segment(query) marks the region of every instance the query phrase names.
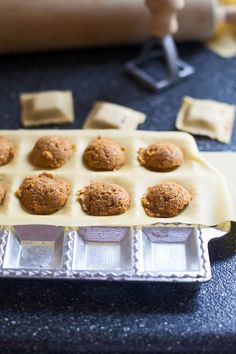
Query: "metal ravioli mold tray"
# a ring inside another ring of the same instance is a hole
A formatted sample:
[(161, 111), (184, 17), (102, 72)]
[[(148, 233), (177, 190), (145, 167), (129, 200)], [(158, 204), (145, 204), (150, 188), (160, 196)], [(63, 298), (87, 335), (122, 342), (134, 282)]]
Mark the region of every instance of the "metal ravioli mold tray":
[(70, 228), (57, 226), (39, 225), (25, 225), (2, 227), (0, 234), (0, 276), (5, 277), (75, 279), (87, 280), (140, 281), (192, 283), (207, 281), (211, 278), (211, 269), (208, 250), (208, 243), (211, 239), (225, 235), (230, 229), (230, 222), (214, 227), (203, 227), (195, 225), (154, 225), (134, 227), (90, 227)]
[[(66, 131), (38, 130), (22, 131), (0, 131), (0, 135), (9, 138), (16, 145), (16, 155), (10, 163), (0, 167), (0, 181), (7, 189), (6, 196), (0, 208), (0, 267), (0, 277), (20, 277), (138, 281), (197, 282), (210, 280), (211, 270), (208, 251), (208, 243), (210, 239), (222, 236), (229, 231), (230, 223), (221, 224), (222, 220), (232, 220), (222, 215), (223, 203), (221, 197), (225, 195), (222, 181), (215, 171), (201, 157), (193, 138), (186, 133), (168, 132), (130, 132), (102, 130)], [(65, 165), (55, 170), (49, 170), (53, 175), (65, 178), (71, 184), (72, 192), (64, 208), (52, 215), (33, 215), (24, 210), (14, 193), (25, 177), (43, 172), (30, 164), (27, 158), (39, 136), (52, 134), (63, 135), (75, 145), (75, 153)], [(127, 189), (131, 198), (131, 205), (125, 214), (111, 217), (93, 217), (84, 213), (76, 199), (77, 190), (95, 180), (118, 183)], [(147, 187), (167, 179), (180, 183), (192, 193), (193, 199), (191, 203), (179, 216), (164, 220), (147, 216), (142, 207), (140, 200)], [(82, 154), (88, 143), (99, 135), (113, 139), (127, 147), (127, 162), (119, 171), (105, 172), (88, 171), (82, 162)], [(137, 160), (137, 151), (139, 147), (144, 147), (158, 139), (176, 143), (182, 149), (185, 159), (183, 165), (175, 171), (163, 173), (152, 172), (140, 166)], [(200, 225), (219, 225), (215, 227), (205, 227)]]

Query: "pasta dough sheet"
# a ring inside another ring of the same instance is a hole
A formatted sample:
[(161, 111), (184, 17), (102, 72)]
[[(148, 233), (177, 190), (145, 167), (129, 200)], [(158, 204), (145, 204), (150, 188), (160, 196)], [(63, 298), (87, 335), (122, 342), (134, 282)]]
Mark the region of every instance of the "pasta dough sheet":
[[(147, 225), (158, 223), (179, 223), (209, 225), (216, 225), (226, 221), (236, 220), (236, 206), (233, 202), (225, 180), (221, 173), (207, 162), (199, 152), (193, 137), (186, 133), (176, 132), (119, 131), (113, 130), (43, 130), (31, 131), (20, 130), (16, 131), (0, 131), (0, 136), (4, 136), (13, 141), (16, 147), (16, 157), (7, 165), (0, 167), (0, 182), (6, 186), (7, 194), (4, 202), (0, 207), (0, 225), (41, 224), (68, 226), (118, 226)], [(39, 137), (54, 134), (62, 135), (75, 144), (75, 152), (69, 162), (60, 168), (50, 171), (56, 177), (61, 177), (70, 183), (72, 191), (64, 208), (52, 215), (33, 215), (24, 209), (16, 196), (15, 192), (26, 176), (39, 174), (41, 171), (30, 164), (27, 157)], [(117, 183), (127, 189), (131, 199), (131, 205), (127, 212), (119, 216), (98, 217), (90, 216), (84, 213), (76, 199), (76, 192), (93, 181), (100, 181)], [(142, 206), (140, 199), (148, 187), (159, 183), (169, 181), (179, 183), (192, 194), (192, 200), (188, 207), (177, 216), (172, 218), (155, 218), (147, 216)], [(106, 172), (94, 172), (87, 169), (82, 162), (82, 155), (87, 145), (98, 136), (111, 139), (122, 144), (127, 147), (127, 162), (119, 171)], [(161, 173), (149, 171), (140, 165), (137, 159), (137, 152), (140, 147), (145, 147), (157, 141), (168, 141), (176, 144), (182, 149), (185, 159), (183, 165), (174, 171)]]
[(236, 25), (230, 24), (219, 24), (217, 27), (216, 33), (213, 35), (211, 39), (209, 39), (207, 43), (206, 42), (207, 47), (215, 53), (224, 58), (230, 58), (235, 56), (236, 54)]
[(236, 169), (233, 167), (236, 166), (236, 152), (203, 152), (202, 155), (205, 159), (221, 172), (224, 176), (226, 180), (228, 186), (230, 190), (231, 196), (233, 199), (233, 203), (236, 207)]
[[(206, 43), (207, 47), (215, 53), (224, 58), (230, 58), (235, 56), (236, 54), (236, 25), (234, 24), (220, 23), (217, 26), (214, 34)], [(219, 0), (220, 4), (225, 5), (236, 5), (236, 0)]]

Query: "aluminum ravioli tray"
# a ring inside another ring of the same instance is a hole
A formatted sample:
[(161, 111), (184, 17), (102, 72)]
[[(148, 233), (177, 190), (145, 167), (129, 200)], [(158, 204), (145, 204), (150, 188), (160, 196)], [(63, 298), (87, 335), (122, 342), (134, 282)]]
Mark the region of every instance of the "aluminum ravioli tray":
[[(62, 131), (19, 131), (1, 131), (0, 136), (6, 136), (16, 144), (16, 155), (12, 162), (0, 168), (1, 183), (5, 183), (7, 188), (6, 205), (1, 206), (0, 213), (1, 226), (0, 231), (0, 277), (15, 277), (104, 280), (112, 280), (170, 282), (186, 282), (193, 283), (210, 280), (211, 276), (211, 270), (208, 249), (208, 243), (211, 239), (223, 236), (230, 230), (230, 222), (221, 223), (217, 226), (207, 227), (202, 224), (192, 223), (180, 222), (173, 217), (173, 222), (160, 220), (148, 217), (143, 213), (135, 215), (134, 211), (126, 217), (94, 217), (83, 215), (78, 204), (75, 209), (78, 213), (77, 219), (69, 214), (75, 202), (69, 201), (70, 209), (63, 210), (50, 216), (43, 216), (28, 214), (21, 206), (14, 193), (24, 177), (31, 174), (37, 174), (41, 171), (31, 166), (27, 160), (27, 155), (31, 150), (36, 140), (42, 135), (60, 134), (70, 139), (76, 146), (75, 156), (64, 167), (50, 171), (56, 176), (62, 176), (70, 180), (72, 174), (78, 171), (78, 179), (82, 179), (84, 185), (100, 176), (100, 180), (114, 180), (113, 175), (117, 181), (121, 178), (125, 187), (125, 179), (129, 174), (138, 173), (137, 168), (146, 170), (140, 166), (132, 168), (132, 164), (138, 164), (134, 151), (128, 151), (128, 163), (121, 170), (109, 173), (86, 171), (81, 162), (82, 151), (93, 138), (100, 136), (113, 138), (127, 146), (143, 147), (158, 139), (176, 142), (184, 151), (184, 155), (188, 154), (184, 172), (191, 173), (191, 158), (198, 160), (198, 152), (193, 139), (184, 133), (133, 132), (133, 134), (110, 131)], [(163, 174), (158, 174), (154, 172), (144, 171), (145, 185), (150, 185), (161, 175), (163, 180)], [(169, 179), (182, 178), (178, 171), (171, 174), (167, 173)], [(77, 185), (71, 197), (75, 197)], [(190, 145), (192, 151), (187, 151)], [(135, 145), (132, 139), (136, 138)], [(149, 172), (151, 176), (150, 181), (148, 176)]]
[(230, 229), (230, 223), (226, 223), (216, 227), (203, 227), (195, 225), (153, 225), (142, 227), (94, 227), (66, 228), (58, 226), (35, 225), (3, 227), (0, 232), (1, 241), (0, 248), (0, 276), (7, 277), (54, 278), (71, 279), (144, 281), (167, 282), (188, 282), (192, 283), (206, 281), (211, 278), (211, 269), (208, 250), (208, 243), (212, 238), (224, 236)]

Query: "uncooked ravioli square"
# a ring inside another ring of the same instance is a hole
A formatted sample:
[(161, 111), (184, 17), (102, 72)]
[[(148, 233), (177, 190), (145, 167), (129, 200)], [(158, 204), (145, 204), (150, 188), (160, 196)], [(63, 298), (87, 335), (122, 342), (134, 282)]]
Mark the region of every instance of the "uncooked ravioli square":
[(178, 113), (176, 123), (176, 127), (180, 130), (186, 131), (193, 134), (202, 135), (218, 140), (224, 143), (229, 143), (231, 139), (232, 132), (235, 115), (235, 106), (220, 102), (211, 100), (206, 100), (194, 99), (187, 96), (183, 98), (182, 105)]
[(88, 116), (85, 121), (83, 128), (86, 129), (94, 129), (98, 128), (103, 129), (115, 129), (132, 130), (136, 130), (137, 126), (145, 121), (146, 117), (144, 113), (119, 105), (107, 102), (96, 101), (94, 105)]
[(71, 91), (44, 91), (46, 92), (29, 93), (20, 95), (20, 100), (22, 109), (21, 118), (22, 125), (25, 127), (37, 126), (51, 124), (68, 124), (74, 122), (73, 99)]

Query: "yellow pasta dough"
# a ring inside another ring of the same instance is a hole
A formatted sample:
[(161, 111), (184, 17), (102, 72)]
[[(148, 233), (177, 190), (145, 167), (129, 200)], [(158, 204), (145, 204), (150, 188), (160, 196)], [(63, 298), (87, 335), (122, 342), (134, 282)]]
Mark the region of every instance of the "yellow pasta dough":
[[(25, 177), (38, 175), (43, 172), (49, 172), (40, 169), (29, 162), (28, 156), (36, 141), (43, 135), (52, 135), (52, 130), (21, 130), (17, 131), (0, 131), (0, 135), (10, 139), (16, 147), (16, 153), (13, 159), (6, 165), (0, 167), (0, 184), (6, 188), (6, 195), (0, 208), (0, 225), (39, 224), (69, 226), (120, 226), (149, 225), (159, 223), (177, 223), (211, 225), (216, 225), (226, 221), (236, 220), (236, 207), (223, 176), (202, 157), (193, 138), (189, 134), (177, 132), (162, 132), (103, 130), (58, 130), (57, 134), (69, 140), (75, 147), (74, 153), (66, 164), (53, 171), (54, 178), (62, 179), (69, 184), (71, 191), (65, 206), (60, 210), (52, 215), (33, 215), (23, 208), (15, 193), (21, 184)], [(113, 216), (92, 216), (85, 213), (77, 200), (77, 192), (94, 182), (109, 183), (121, 186), (127, 191), (130, 199), (130, 206), (124, 214)], [(143, 196), (152, 185), (169, 182), (180, 185), (190, 193), (191, 200), (188, 206), (177, 216), (166, 218), (147, 216), (141, 202)], [(126, 147), (127, 157), (126, 163), (117, 171), (93, 171), (87, 168), (83, 161), (83, 154), (88, 144), (98, 136), (112, 140)], [(165, 141), (171, 142), (179, 147), (183, 153), (184, 159), (183, 163), (178, 169), (168, 172), (159, 172), (151, 171), (139, 164), (137, 151), (141, 148), (145, 148), (151, 144)]]

